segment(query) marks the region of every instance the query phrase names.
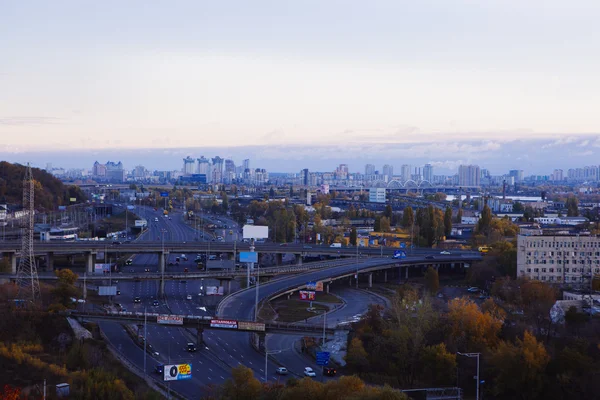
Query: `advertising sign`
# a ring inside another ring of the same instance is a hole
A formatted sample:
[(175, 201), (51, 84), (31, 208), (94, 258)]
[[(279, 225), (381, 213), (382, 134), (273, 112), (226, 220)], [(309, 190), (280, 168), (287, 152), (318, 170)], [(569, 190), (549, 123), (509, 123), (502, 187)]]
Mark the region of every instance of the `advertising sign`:
[(257, 263), (258, 261), (258, 253), (254, 252), (240, 252), (239, 254), (240, 262), (253, 263)]
[(322, 281), (318, 281), (316, 284), (316, 288), (315, 290), (319, 292), (323, 292), (323, 288), (324, 286)]
[(395, 250), (394, 253), (393, 258), (396, 259), (401, 259), (406, 257), (406, 252), (402, 250)]
[(224, 287), (222, 286), (216, 287), (218, 286), (207, 286), (206, 289), (206, 295), (209, 296), (223, 296), (224, 294)]
[(168, 381), (185, 380), (192, 378), (192, 363), (188, 364), (164, 365), (164, 381)]
[(246, 225), (244, 225), (243, 230), (243, 239), (263, 239), (268, 238), (268, 226)]
[(66, 210), (66, 206), (58, 206), (58, 210), (60, 211), (64, 211)]
[(405, 242), (401, 242), (400, 244), (400, 248), (404, 249), (406, 248), (406, 244)]
[(303, 300), (310, 301), (314, 301), (316, 297), (315, 296), (315, 292), (313, 291), (301, 291), (299, 292), (300, 296), (300, 299)]
[(78, 200), (75, 198), (70, 198), (70, 202), (75, 202)]
[(110, 272), (110, 264), (106, 264), (102, 263), (103, 264), (98, 263), (94, 265), (94, 273), (97, 274), (101, 274)]
[(310, 291), (315, 291), (317, 286), (316, 282), (308, 282), (306, 286), (306, 289)]
[(258, 331), (263, 332), (265, 331), (265, 324), (263, 323), (252, 322), (238, 321), (238, 330)]
[(182, 316), (170, 315), (160, 315), (158, 316), (157, 317), (157, 322), (158, 324), (171, 325), (183, 325), (183, 318)]
[(117, 288), (116, 286), (99, 286), (98, 289), (98, 295), (101, 296), (116, 296)]
[(238, 329), (238, 322), (235, 320), (230, 320), (212, 319), (210, 326), (213, 328)]
[(168, 197), (169, 195), (169, 193), (167, 192), (161, 192), (160, 195), (160, 197)]
[(143, 219), (139, 220), (136, 220), (135, 223), (135, 227), (137, 227), (142, 228), (147, 226), (147, 220)]

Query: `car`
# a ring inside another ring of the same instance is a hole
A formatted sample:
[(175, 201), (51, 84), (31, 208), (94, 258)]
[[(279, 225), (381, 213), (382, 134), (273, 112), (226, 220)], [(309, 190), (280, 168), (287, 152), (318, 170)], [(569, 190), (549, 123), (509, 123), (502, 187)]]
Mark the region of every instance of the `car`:
[(490, 296), (483, 294), (479, 296), (478, 299), (483, 300), (489, 299), (490, 297)]
[(168, 261), (168, 266), (173, 266), (174, 264), (171, 260), (169, 263)]
[(289, 372), (288, 372), (287, 368), (283, 367), (280, 367), (276, 369), (276, 374), (281, 375), (288, 375)]
[(127, 259), (125, 264), (128, 265), (132, 265), (132, 260), (131, 259)]
[(167, 218), (170, 220), (171, 220), (171, 217)]
[(311, 367), (305, 367), (304, 370), (304, 375), (308, 377), (314, 377), (317, 375)]
[(159, 304), (158, 300), (154, 300), (152, 304), (155, 308), (156, 307), (160, 305)]
[(113, 241), (112, 244), (115, 245), (119, 245), (122, 243), (119, 241)]
[(145, 268), (145, 272), (149, 273), (150, 271), (150, 269), (149, 268)]
[(184, 269), (184, 273), (188, 273), (189, 271), (187, 267), (185, 268)]
[(164, 372), (164, 365), (156, 365), (154, 370), (155, 372), (156, 373), (162, 375)]
[(181, 280), (180, 283), (185, 284), (187, 283), (187, 280)]
[(188, 294), (186, 297), (187, 300), (192, 300), (192, 295)]
[(449, 255), (452, 254), (448, 251), (441, 251), (440, 254), (443, 255)]
[(135, 271), (132, 269), (130, 269), (129, 272), (132, 273)]
[(426, 259), (433, 259), (436, 257), (429, 255), (424, 258)]
[(117, 290), (116, 293), (116, 295), (121, 295), (121, 291), (119, 290)]
[(476, 287), (471, 287), (467, 289), (467, 292), (472, 293), (476, 293), (480, 291), (480, 289)]
[(187, 351), (190, 352), (195, 352), (197, 349), (194, 343), (190, 342), (188, 343), (187, 344)]
[(135, 297), (134, 299), (134, 303), (141, 303), (141, 298), (139, 297)]
[(444, 298), (444, 297), (443, 293), (438, 293), (437, 297), (440, 298)]
[(180, 258), (178, 257), (176, 257), (175, 260), (176, 263), (179, 263), (180, 262)]
[(324, 371), (324, 375), (329, 376), (335, 376), (337, 373), (336, 369), (331, 367), (325, 367), (323, 373)]
[(280, 246), (288, 246), (288, 244), (286, 243), (281, 243)]
[(156, 216), (154, 220), (156, 222), (158, 222), (158, 218)]

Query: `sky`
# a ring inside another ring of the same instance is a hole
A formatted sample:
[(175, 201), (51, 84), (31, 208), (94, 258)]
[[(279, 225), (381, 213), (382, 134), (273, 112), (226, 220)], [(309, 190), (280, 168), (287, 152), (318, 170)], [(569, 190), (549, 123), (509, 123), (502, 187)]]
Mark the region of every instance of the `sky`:
[[(249, 153), (253, 149), (328, 149), (353, 158), (354, 149), (368, 146), (384, 150), (431, 144), (438, 146), (424, 161), (442, 163), (454, 157), (463, 142), (495, 147), (521, 140), (550, 139), (590, 137), (590, 144), (600, 136), (600, 51), (600, 2), (593, 0), (427, 0), (177, 1), (57, 1), (0, 0), (0, 156), (23, 159), (46, 153), (79, 155), (97, 152), (139, 155), (167, 151), (230, 149), (230, 153)], [(286, 170), (286, 153), (280, 152), (281, 171)], [(301, 151), (310, 162), (311, 152)], [(181, 168), (178, 157), (172, 167)]]

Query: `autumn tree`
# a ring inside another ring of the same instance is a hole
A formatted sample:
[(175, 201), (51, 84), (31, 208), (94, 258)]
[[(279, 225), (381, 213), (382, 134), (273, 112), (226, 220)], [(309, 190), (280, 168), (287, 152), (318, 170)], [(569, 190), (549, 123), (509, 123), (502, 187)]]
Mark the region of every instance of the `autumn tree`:
[(446, 237), (450, 236), (452, 231), (452, 209), (451, 207), (447, 207), (444, 214), (444, 232)]
[(71, 298), (75, 297), (78, 293), (75, 283), (79, 276), (69, 269), (63, 269), (55, 272), (56, 277), (57, 275), (58, 281), (56, 286), (52, 291), (57, 303), (65, 307), (69, 307), (72, 303)]
[(358, 236), (357, 231), (355, 227), (352, 227), (351, 230), (349, 238), (349, 241), (350, 245), (357, 246)]
[(464, 351), (474, 351), (486, 348), (493, 348), (497, 345), (499, 338), (499, 334), (504, 321), (496, 316), (489, 312), (482, 312), (474, 302), (467, 298), (463, 298), (452, 299), (449, 304), (448, 318), (449, 322), (450, 338), (459, 350)]
[(463, 223), (462, 222), (463, 213), (462, 208), (459, 208), (457, 212), (456, 221), (459, 224)]
[(477, 227), (477, 231), (485, 236), (489, 236), (492, 219), (492, 215), (491, 210), (487, 204), (485, 204), (482, 211), (481, 216), (478, 222)]
[(430, 295), (434, 295), (438, 292), (440, 284), (439, 281), (439, 275), (437, 270), (430, 265), (424, 275), (425, 288)]
[(570, 217), (574, 217), (579, 215), (579, 211), (578, 206), (579, 203), (578, 198), (573, 195), (569, 195), (565, 203), (565, 207), (567, 210), (567, 216)]
[(358, 372), (361, 372), (366, 370), (369, 364), (368, 355), (364, 347), (364, 345), (361, 339), (357, 337), (352, 339), (345, 357), (344, 358), (347, 364), (354, 370)]
[(495, 395), (500, 395), (506, 398), (523, 399), (533, 399), (538, 398), (543, 389), (546, 380), (545, 371), (550, 358), (543, 344), (538, 342), (533, 334), (526, 331), (522, 340), (517, 339), (515, 344), (503, 340), (493, 352), (490, 362), (494, 371), (493, 391)]
[(262, 390), (262, 385), (254, 376), (253, 372), (250, 368), (240, 365), (231, 370), (232, 375), (230, 379), (226, 380), (221, 389), (221, 398), (236, 400), (255, 399), (259, 398)]
[(408, 206), (404, 208), (404, 209), (402, 217), (402, 225), (404, 228), (408, 228), (412, 227), (415, 218), (413, 208), (409, 206)]
[(456, 371), (457, 365), (455, 353), (448, 352), (444, 343), (443, 343), (431, 346), (426, 346), (423, 351), (421, 359), (424, 378), (433, 385), (442, 386), (451, 385), (455, 383), (456, 377)]

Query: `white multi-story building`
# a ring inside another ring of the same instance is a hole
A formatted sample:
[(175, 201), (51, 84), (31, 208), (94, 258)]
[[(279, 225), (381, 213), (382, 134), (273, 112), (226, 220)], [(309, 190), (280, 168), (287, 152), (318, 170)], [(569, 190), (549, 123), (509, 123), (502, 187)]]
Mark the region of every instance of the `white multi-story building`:
[(386, 189), (384, 188), (370, 188), (369, 191), (369, 202), (384, 203), (386, 202)]
[(517, 253), (517, 277), (526, 277), (551, 283), (563, 283), (573, 285), (589, 285), (592, 275), (600, 273), (600, 237), (594, 236), (579, 236), (519, 235)]
[(403, 182), (405, 182), (411, 179), (411, 166), (406, 164), (405, 164), (401, 166), (401, 178)]

